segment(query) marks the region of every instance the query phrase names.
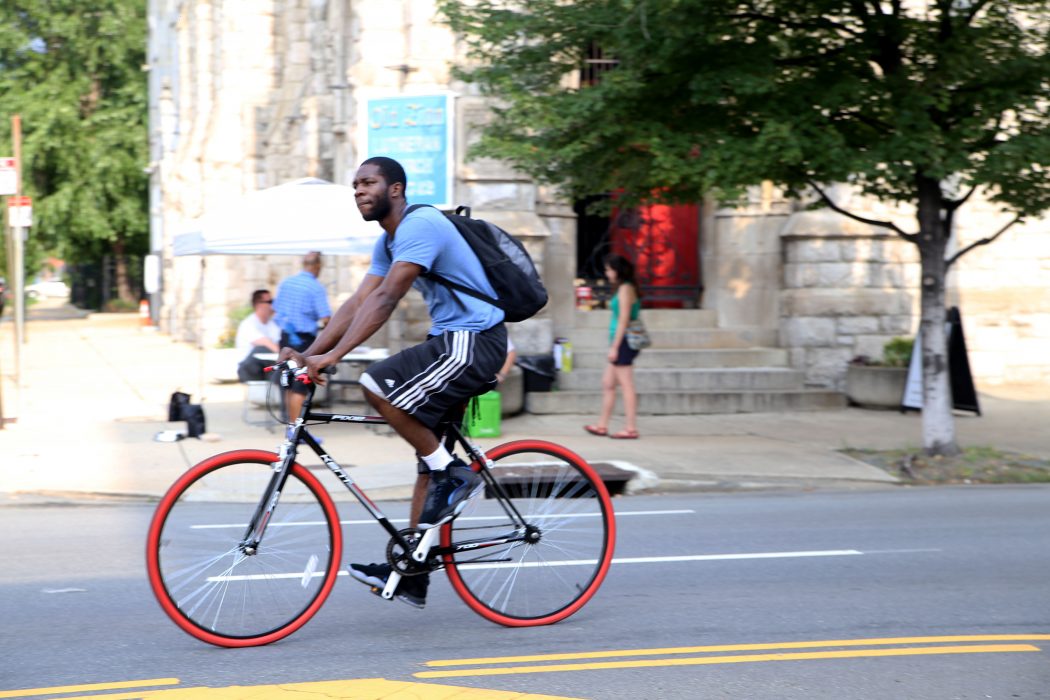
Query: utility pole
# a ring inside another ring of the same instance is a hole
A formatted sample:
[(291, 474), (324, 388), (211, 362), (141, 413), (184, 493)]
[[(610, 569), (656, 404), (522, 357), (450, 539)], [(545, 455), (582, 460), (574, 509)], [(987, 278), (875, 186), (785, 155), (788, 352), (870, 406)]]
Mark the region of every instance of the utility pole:
[[(25, 295), (24, 264), (24, 242), (25, 230), (20, 224), (12, 227), (13, 239), (15, 307), (15, 376), (17, 384), (20, 373), (20, 361), (21, 347), (25, 341)], [(16, 165), (16, 197), (22, 197), (22, 156), (21, 151), (22, 139), (20, 115), (16, 114), (12, 118), (12, 130), (13, 148)]]
[[(8, 222), (11, 228), (4, 226), (5, 234), (6, 257), (8, 264), (8, 279), (14, 286), (15, 329), (14, 338), (14, 381), (17, 389), (19, 382), (21, 345), (23, 341), (24, 303), (24, 267), (21, 261), (22, 243), (22, 230), (13, 219)], [(13, 188), (6, 176), (0, 194), (14, 195), (16, 199), (8, 202), (8, 216), (12, 215), (13, 211), (10, 205), (21, 201), (21, 124), (20, 115), (15, 115), (11, 118), (14, 159), (4, 159), (5, 173), (14, 175)], [(0, 430), (3, 430), (8, 419), (4, 417), (2, 398), (3, 375), (0, 371)]]
[[(24, 229), (19, 222), (13, 219), (8, 222), (11, 227), (7, 228), (6, 247), (10, 282), (14, 292), (14, 367), (13, 376), (16, 389), (16, 396), (20, 401), (21, 347), (24, 342), (25, 302), (23, 249), (24, 243)], [(15, 201), (20, 202), (22, 188), (21, 179), (21, 122), (20, 115), (15, 115), (11, 118), (15, 173)], [(0, 402), (0, 431), (6, 422)], [(8, 216), (13, 217), (14, 211), (8, 201)], [(0, 375), (0, 384), (2, 384), (2, 375)]]

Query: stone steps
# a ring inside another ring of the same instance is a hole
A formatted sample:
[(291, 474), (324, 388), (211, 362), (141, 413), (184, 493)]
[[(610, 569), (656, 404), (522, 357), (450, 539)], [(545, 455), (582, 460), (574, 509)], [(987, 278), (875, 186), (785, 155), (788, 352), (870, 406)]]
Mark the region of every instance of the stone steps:
[[(759, 391), (647, 391), (638, 393), (638, 415), (726, 414), (731, 413), (808, 411), (837, 409), (846, 407), (846, 400), (843, 394), (831, 391), (798, 389), (794, 390)], [(574, 414), (595, 415), (600, 412), (602, 397), (601, 391), (571, 391), (533, 392), (526, 395), (526, 411), (541, 414)]]
[[(664, 349), (650, 348), (640, 353), (635, 363), (636, 368), (670, 369), (783, 367), (787, 365), (787, 350), (774, 348), (698, 349), (692, 348)], [(606, 351), (596, 350), (577, 350), (573, 347), (573, 369), (603, 369), (608, 362)]]
[[(659, 309), (645, 309), (642, 313), (642, 318), (648, 329), (684, 329), (717, 328), (717, 311), (705, 309), (683, 309), (679, 310)], [(611, 310), (578, 311), (578, 309), (575, 313), (575, 329), (603, 329), (608, 330), (610, 324)]]
[[(642, 391), (717, 391), (796, 390), (802, 387), (804, 376), (802, 372), (788, 368), (770, 367), (746, 368), (742, 367), (720, 368), (639, 368), (634, 369), (636, 386)], [(567, 373), (558, 373), (557, 384), (559, 391), (577, 390), (582, 391), (593, 391), (600, 388), (604, 369), (575, 369)]]
[[(646, 318), (647, 330), (652, 342), (650, 350), (659, 349), (737, 349), (772, 346), (777, 343), (776, 331), (757, 328), (722, 329), (718, 328), (693, 328), (685, 327), (677, 329), (659, 328), (650, 327)], [(595, 328), (575, 329), (570, 336), (574, 351), (585, 350), (608, 349), (610, 340), (608, 328)]]
[[(777, 331), (758, 327), (718, 328), (716, 312), (702, 309), (680, 310), (645, 309), (642, 316), (654, 345), (640, 353), (634, 364), (640, 414), (649, 415), (806, 411), (845, 407), (847, 399), (838, 392), (806, 389), (803, 373), (788, 367), (788, 352), (777, 347)], [(573, 347), (573, 371), (559, 374), (555, 392), (529, 392), (524, 403), (529, 412), (545, 414), (597, 414), (602, 406), (601, 378), (608, 364), (610, 311), (575, 312), (575, 327), (567, 336)]]

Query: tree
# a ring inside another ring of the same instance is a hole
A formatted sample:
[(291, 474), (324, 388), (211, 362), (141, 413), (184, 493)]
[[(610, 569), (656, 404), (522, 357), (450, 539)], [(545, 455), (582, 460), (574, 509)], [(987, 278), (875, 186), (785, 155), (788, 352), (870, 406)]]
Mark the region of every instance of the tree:
[[(1045, 0), (606, 0), (443, 1), (440, 8), (465, 43), (472, 62), (458, 73), (497, 101), (476, 153), (507, 159), (526, 172), (577, 197), (623, 189), (628, 197), (696, 202), (706, 192), (731, 200), (747, 187), (770, 179), (795, 196), (814, 191), (824, 204), (846, 216), (889, 229), (918, 247), (921, 259), (921, 330), (923, 337), (923, 440), (928, 454), (957, 453), (944, 336), (946, 271), (972, 245), (946, 259), (956, 214), (978, 189), (1012, 216), (1010, 224), (974, 245), (990, 242), (1012, 224), (1050, 208), (1050, 137), (1047, 130), (1050, 66), (1047, 46), (1050, 6)], [(824, 195), (824, 183), (849, 182), (870, 198), (916, 208), (914, 229), (844, 211)], [(614, 61), (596, 84), (572, 85), (594, 46)]]
[[(126, 301), (133, 301), (125, 256), (148, 251), (148, 177), (143, 170), (148, 163), (147, 86), (144, 72), (146, 33), (145, 3), (140, 0), (100, 0), (88, 4), (75, 0), (6, 0), (0, 4), (0, 115), (21, 114), (24, 132), (23, 155), (23, 190), (34, 197), (33, 245), (56, 252), (70, 262), (94, 261), (109, 253), (116, 258), (118, 295)], [(0, 123), (0, 143), (11, 143), (6, 116)]]

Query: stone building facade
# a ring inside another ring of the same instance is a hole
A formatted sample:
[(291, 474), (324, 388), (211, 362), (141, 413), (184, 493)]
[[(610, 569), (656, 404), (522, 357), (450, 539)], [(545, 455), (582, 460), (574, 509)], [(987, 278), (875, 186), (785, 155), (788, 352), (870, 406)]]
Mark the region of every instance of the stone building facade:
[[(163, 288), (157, 297), (159, 327), (173, 336), (211, 348), (230, 326), (229, 311), (245, 305), (253, 288), (272, 288), (298, 268), (298, 259), (288, 256), (173, 256), (172, 240), (196, 219), (247, 192), (310, 176), (348, 185), (363, 153), (361, 133), (362, 98), (367, 95), (405, 95), (452, 90), (455, 94), (454, 201), (471, 206), (474, 214), (519, 233), (546, 276), (570, 279), (574, 224), (571, 209), (502, 163), (487, 161), (465, 162), (465, 154), (485, 116), (485, 103), (468, 86), (455, 83), (449, 75), (458, 48), (449, 30), (436, 23), (433, 0), (407, 0), (400, 2), (333, 0), (152, 0), (150, 55), (153, 251), (162, 257)], [(526, 351), (541, 352), (552, 344), (554, 318), (567, 322), (572, 312), (571, 286), (551, 283), (552, 305), (539, 317), (515, 329), (515, 339)], [(367, 268), (367, 258), (328, 259), (320, 277), (335, 304), (355, 290)], [(394, 347), (426, 334), (426, 313), (416, 295), (400, 309), (381, 341)]]
[[(455, 96), (454, 201), (522, 236), (542, 268), (553, 300), (542, 316), (513, 329), (515, 342), (527, 352), (548, 351), (555, 336), (571, 336), (577, 324), (572, 291), (577, 245), (576, 220), (570, 205), (500, 162), (464, 158), (487, 114), (487, 104), (472, 86), (453, 81), (449, 70), (461, 57), (461, 46), (436, 16), (434, 0), (150, 0), (150, 60), (153, 251), (162, 257), (162, 290), (154, 299), (161, 330), (209, 349), (229, 326), (228, 312), (245, 304), (252, 289), (275, 286), (299, 266), (292, 256), (173, 257), (171, 240), (194, 219), (244, 193), (308, 176), (349, 184), (362, 153), (362, 101), (365, 96), (451, 91)], [(808, 211), (769, 188), (756, 188), (751, 201), (731, 210), (708, 203), (701, 211), (700, 250), (704, 289), (702, 308), (717, 311), (718, 325), (788, 350), (790, 366), (804, 371), (807, 385), (841, 388), (847, 361), (858, 354), (877, 356), (888, 338), (913, 334), (918, 325), (918, 264), (914, 245), (826, 211)], [(949, 301), (961, 308), (977, 386), (1007, 382), (1050, 382), (1050, 238), (1047, 220), (1016, 228), (993, 244), (971, 252), (956, 265), (949, 280)], [(367, 269), (367, 258), (329, 259), (320, 277), (335, 304), (349, 296)], [(418, 298), (404, 304), (380, 342), (396, 347), (425, 333), (425, 312)], [(991, 206), (978, 202), (966, 206), (959, 219), (960, 246), (993, 232), (1004, 219)], [(837, 187), (841, 203), (868, 215), (897, 216), (908, 212), (885, 212)]]
[[(721, 325), (776, 328), (780, 347), (789, 350), (789, 365), (805, 371), (807, 385), (844, 389), (845, 365), (855, 357), (881, 358), (883, 344), (897, 336), (913, 337), (919, 325), (919, 249), (885, 228), (869, 226), (825, 209), (811, 210), (770, 190), (755, 189), (746, 205), (733, 209), (709, 208), (702, 234), (706, 307), (718, 309)], [(979, 388), (1003, 384), (1050, 384), (1050, 220), (1041, 219), (1014, 226), (993, 243), (973, 249), (952, 265), (947, 278), (946, 303), (961, 310), (971, 369)], [(986, 200), (977, 196), (960, 211), (952, 253), (999, 230), (1010, 218)], [(865, 217), (896, 222), (903, 230), (916, 230), (912, 212), (867, 201), (844, 186), (835, 186), (831, 193), (839, 206)]]

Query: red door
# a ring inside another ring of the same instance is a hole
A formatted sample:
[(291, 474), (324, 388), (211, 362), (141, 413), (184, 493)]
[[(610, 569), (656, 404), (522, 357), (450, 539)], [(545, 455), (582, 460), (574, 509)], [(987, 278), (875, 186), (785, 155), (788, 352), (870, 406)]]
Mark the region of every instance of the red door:
[(699, 267), (699, 206), (695, 204), (679, 205), (652, 204), (630, 209), (614, 210), (611, 218), (612, 250), (634, 262), (638, 281), (642, 288), (643, 305), (648, 308), (690, 308), (699, 306), (700, 294), (702, 290)]

